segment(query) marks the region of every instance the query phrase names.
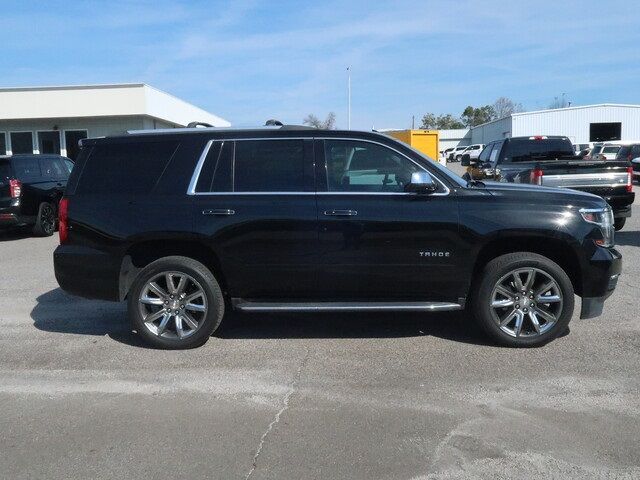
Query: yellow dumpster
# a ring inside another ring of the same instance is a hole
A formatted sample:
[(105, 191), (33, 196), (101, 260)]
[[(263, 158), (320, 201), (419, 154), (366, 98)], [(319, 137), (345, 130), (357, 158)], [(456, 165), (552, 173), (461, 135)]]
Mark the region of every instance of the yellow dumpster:
[(426, 130), (417, 129), (413, 130), (408, 130), (386, 131), (386, 134), (406, 143), (428, 156), (433, 160), (438, 161), (439, 155), (439, 132), (436, 130)]

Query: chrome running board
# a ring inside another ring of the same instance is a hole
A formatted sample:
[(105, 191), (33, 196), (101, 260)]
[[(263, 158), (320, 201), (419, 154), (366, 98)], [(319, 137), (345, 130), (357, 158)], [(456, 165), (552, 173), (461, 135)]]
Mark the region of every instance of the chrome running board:
[(352, 311), (428, 311), (426, 312), (460, 310), (464, 307), (458, 303), (442, 302), (295, 302), (291, 303), (279, 302), (259, 302), (249, 301), (238, 298), (232, 299), (233, 309), (246, 312), (329, 312)]

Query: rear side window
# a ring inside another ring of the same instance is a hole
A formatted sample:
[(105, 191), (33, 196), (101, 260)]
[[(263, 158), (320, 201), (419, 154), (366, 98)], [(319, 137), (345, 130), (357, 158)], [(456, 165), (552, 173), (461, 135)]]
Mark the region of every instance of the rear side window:
[(39, 158), (40, 169), (43, 179), (48, 180), (64, 180), (68, 178), (69, 171), (61, 159), (53, 157), (46, 157), (42, 158)]
[(233, 141), (217, 141), (212, 143), (200, 173), (196, 187), (196, 192), (229, 192), (233, 190), (232, 178), (234, 143)]
[(248, 140), (246, 141), (237, 141), (235, 147), (235, 158), (233, 174), (234, 182), (234, 192), (272, 192), (305, 191), (304, 168), (304, 144), (302, 140)]
[(42, 180), (40, 165), (37, 157), (31, 157), (19, 158), (13, 158), (13, 169), (18, 180), (25, 183), (32, 182), (36, 182)]
[(180, 143), (174, 141), (152, 141), (148, 142), (108, 143), (94, 145), (85, 163), (75, 193), (126, 193), (133, 194), (148, 193), (152, 191), (167, 165), (177, 150)]

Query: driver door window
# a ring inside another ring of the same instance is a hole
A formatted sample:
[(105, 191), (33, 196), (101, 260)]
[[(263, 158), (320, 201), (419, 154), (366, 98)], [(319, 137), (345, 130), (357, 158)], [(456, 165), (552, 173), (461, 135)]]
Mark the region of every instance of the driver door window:
[(405, 187), (410, 181), (412, 173), (423, 170), (405, 157), (384, 146), (367, 142), (344, 140), (325, 140), (325, 150), (327, 181), (328, 192), (359, 192), (400, 193), (405, 191)]

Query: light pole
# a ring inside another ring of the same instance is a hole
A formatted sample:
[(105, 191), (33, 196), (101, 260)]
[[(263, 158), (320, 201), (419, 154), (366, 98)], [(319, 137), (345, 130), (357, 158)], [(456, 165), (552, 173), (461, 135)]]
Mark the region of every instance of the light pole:
[(351, 80), (350, 67), (347, 67), (348, 77), (348, 129), (351, 130)]

